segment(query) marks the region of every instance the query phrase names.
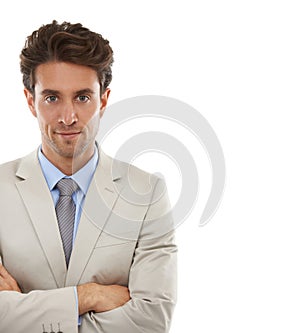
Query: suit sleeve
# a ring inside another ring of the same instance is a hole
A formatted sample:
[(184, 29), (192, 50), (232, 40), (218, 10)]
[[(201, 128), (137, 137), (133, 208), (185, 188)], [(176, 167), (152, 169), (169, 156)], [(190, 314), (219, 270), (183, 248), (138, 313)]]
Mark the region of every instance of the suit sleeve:
[[(24, 294), (13, 291), (0, 291), (0, 332), (11, 332), (15, 333), (34, 332), (38, 333), (46, 331), (50, 331), (54, 330), (55, 332), (60, 330), (65, 333), (74, 333), (78, 331), (78, 321), (75, 296), (73, 287), (64, 288), (46, 291), (34, 291)], [(0, 263), (2, 263), (1, 256)]]
[(116, 333), (122, 332), (125, 333), (165, 333), (169, 331), (173, 311), (176, 303), (177, 267), (177, 259), (176, 261), (177, 248), (174, 239), (174, 226), (168, 198), (164, 182), (161, 178), (156, 184), (153, 194), (158, 198), (153, 200), (147, 211), (137, 244), (129, 276), (129, 288), (131, 296), (131, 300), (123, 306), (110, 311), (99, 313), (91, 313), (85, 314), (82, 318), (82, 322), (79, 332)]

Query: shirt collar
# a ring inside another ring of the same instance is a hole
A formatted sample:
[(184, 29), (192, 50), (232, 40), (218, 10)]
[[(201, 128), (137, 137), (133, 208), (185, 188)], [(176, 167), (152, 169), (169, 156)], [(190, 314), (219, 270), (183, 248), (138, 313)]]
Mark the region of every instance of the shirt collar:
[(93, 157), (79, 170), (74, 174), (70, 176), (67, 176), (63, 173), (50, 162), (42, 152), (40, 146), (38, 150), (38, 158), (44, 175), (50, 191), (52, 191), (59, 180), (63, 178), (72, 178), (77, 183), (84, 195), (86, 195), (89, 186), (98, 163), (99, 153), (98, 155), (98, 150), (96, 147)]

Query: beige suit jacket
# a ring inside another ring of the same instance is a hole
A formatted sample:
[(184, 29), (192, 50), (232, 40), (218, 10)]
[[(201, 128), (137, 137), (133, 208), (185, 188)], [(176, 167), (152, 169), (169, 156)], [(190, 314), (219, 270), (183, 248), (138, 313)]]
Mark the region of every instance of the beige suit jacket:
[[(55, 213), (55, 208), (35, 151), (24, 158), (4, 164), (0, 166), (0, 261), (18, 282), (22, 292), (0, 291), (0, 332), (22, 333), (26, 332), (37, 333), (48, 331), (68, 333), (78, 332), (83, 333), (157, 333), (168, 332), (172, 314), (176, 300), (176, 246), (174, 242), (174, 227), (169, 208), (168, 198), (163, 180), (125, 163), (112, 159), (100, 151), (100, 160), (86, 197), (78, 230), (68, 269), (66, 267), (63, 250)], [(89, 282), (95, 282), (103, 284), (116, 284), (128, 286), (132, 299), (123, 306), (103, 313), (88, 313), (82, 316), (82, 323), (78, 328), (78, 314), (74, 286)]]

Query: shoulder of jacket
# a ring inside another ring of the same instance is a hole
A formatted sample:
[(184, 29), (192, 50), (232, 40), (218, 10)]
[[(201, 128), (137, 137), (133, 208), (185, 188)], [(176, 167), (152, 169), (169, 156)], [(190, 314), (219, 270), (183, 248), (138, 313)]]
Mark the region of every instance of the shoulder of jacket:
[(16, 176), (16, 172), (19, 166), (21, 159), (22, 158), (20, 158), (0, 164), (0, 177), (1, 179), (5, 179), (11, 175), (15, 177)]

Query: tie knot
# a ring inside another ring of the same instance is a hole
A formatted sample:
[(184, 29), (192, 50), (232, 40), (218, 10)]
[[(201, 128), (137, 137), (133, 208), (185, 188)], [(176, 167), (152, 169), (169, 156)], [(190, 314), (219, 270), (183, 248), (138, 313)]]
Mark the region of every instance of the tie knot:
[(56, 187), (60, 192), (60, 196), (72, 196), (73, 193), (78, 189), (78, 185), (77, 184), (73, 179), (69, 178), (62, 178), (61, 180), (57, 182)]

